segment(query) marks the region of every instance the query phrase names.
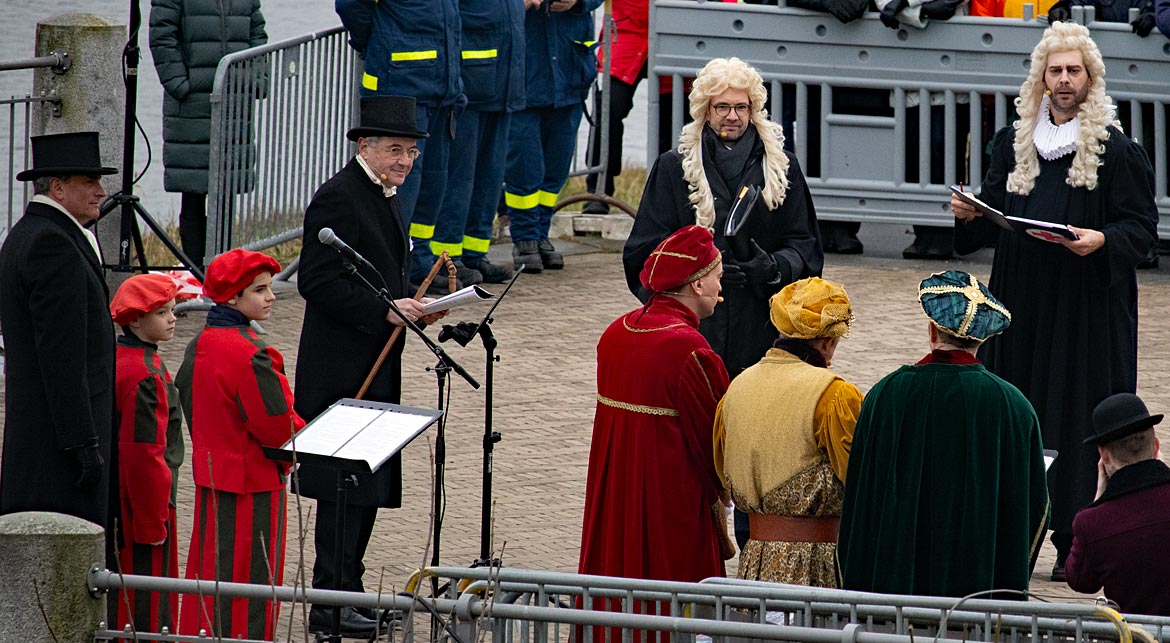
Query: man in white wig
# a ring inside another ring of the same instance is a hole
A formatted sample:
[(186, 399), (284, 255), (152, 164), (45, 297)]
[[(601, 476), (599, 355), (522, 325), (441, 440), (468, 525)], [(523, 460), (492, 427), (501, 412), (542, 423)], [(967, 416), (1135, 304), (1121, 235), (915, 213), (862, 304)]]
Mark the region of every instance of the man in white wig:
[(1154, 202), (1153, 173), (1145, 152), (1120, 130), (1111, 97), (1106, 96), (1103, 59), (1087, 28), (1062, 21), (1048, 28), (1031, 54), (1031, 69), (1014, 103), (1020, 120), (996, 133), (991, 164), (980, 189), (980, 198), (1005, 214), (1067, 225), (1079, 238), (1072, 240), (1052, 235), (1034, 236), (1001, 228), (954, 196), (951, 205), (956, 218), (955, 249), (962, 255), (992, 244), (996, 247), (989, 287), (1013, 314), (1012, 328), (983, 346), (979, 356), (992, 372), (1018, 387), (1035, 407), (1046, 448), (1060, 451), (1049, 474), (1052, 503), (1052, 540), (1058, 552), (1052, 580), (1064, 581), (1064, 562), (1072, 542), (1071, 522), (1077, 510), (1094, 500), (1097, 451), (1082, 444), (1092, 428), (1092, 410), (1101, 400), (1115, 393), (1135, 392), (1137, 381), (1137, 285), (1135, 268), (1156, 241), (1157, 210)]
[[(731, 378), (761, 359), (778, 336), (769, 316), (769, 298), (790, 282), (821, 274), (823, 259), (813, 203), (796, 157), (784, 151), (784, 133), (780, 124), (770, 121), (765, 107), (767, 96), (761, 74), (738, 58), (711, 60), (697, 75), (690, 93), (690, 115), (694, 120), (682, 129), (679, 146), (661, 155), (650, 172), (633, 228), (622, 254), (629, 290), (645, 302), (649, 294), (642, 289), (638, 278), (646, 259), (658, 244), (675, 231), (689, 225), (699, 225), (713, 231), (715, 243), (724, 256), (723, 295), (726, 301), (700, 323), (700, 331), (724, 362)], [(742, 230), (736, 236), (741, 245), (737, 261), (724, 234), (729, 211), (745, 187), (755, 187), (760, 193)]]

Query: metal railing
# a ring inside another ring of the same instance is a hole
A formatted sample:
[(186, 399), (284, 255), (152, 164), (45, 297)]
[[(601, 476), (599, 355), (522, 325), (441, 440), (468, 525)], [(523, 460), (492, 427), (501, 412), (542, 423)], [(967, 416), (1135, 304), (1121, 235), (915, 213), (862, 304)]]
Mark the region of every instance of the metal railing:
[(4, 188), (6, 197), (6, 213), (4, 219), (0, 224), (0, 246), (2, 244), (12, 226), (21, 214), (30, 196), (28, 182), (23, 183), (17, 188), (16, 174), (28, 167), (30, 160), (30, 151), (29, 144), (32, 122), (32, 111), (35, 106), (48, 106), (54, 116), (60, 116), (62, 98), (55, 96), (35, 96), (27, 95), (23, 97), (12, 97), (8, 99), (0, 99), (0, 111), (7, 119), (7, 157), (6, 168), (7, 184)]
[[(688, 643), (707, 636), (719, 642), (777, 640), (810, 643), (909, 643), (928, 635), (930, 643), (954, 643), (973, 641), (1021, 643), (1082, 643), (1132, 640), (1170, 642), (1170, 617), (1122, 616), (1096, 605), (888, 595), (715, 578), (699, 583), (653, 581), (517, 569), (434, 567), (423, 574), (447, 581), (445, 594), (427, 599), (407, 594), (373, 594), (135, 576), (94, 569), (87, 582), (95, 590), (161, 591), (295, 602), (380, 608), (438, 616), (442, 637), (458, 643), (471, 643), (488, 631), (494, 643), (608, 642), (660, 639)], [(127, 632), (103, 629), (94, 634), (97, 640), (126, 639)], [(187, 633), (165, 639), (175, 641), (206, 641)], [(138, 632), (139, 640), (156, 640)]]
[(316, 189), (343, 166), (353, 151), (344, 136), (357, 106), (356, 76), (360, 71), (360, 62), (347, 42), (347, 33), (340, 26), (224, 56), (217, 69), (211, 96), (211, 122), (208, 236), (209, 257), (237, 246), (258, 250), (301, 237), (304, 211)]
[[(952, 225), (947, 186), (961, 181), (977, 187), (987, 166), (986, 145), (992, 135), (1014, 117), (1013, 101), (1028, 71), (1030, 54), (1047, 24), (1046, 20), (964, 17), (932, 22), (926, 29), (887, 29), (873, 13), (844, 26), (828, 14), (793, 8), (680, 0), (653, 0), (651, 7), (650, 46), (650, 86), (662, 75), (672, 77), (677, 88), (712, 58), (737, 56), (757, 68), (770, 86), (772, 119), (784, 122), (817, 203), (818, 218), (912, 224)], [(1164, 39), (1136, 38), (1127, 24), (1092, 22), (1092, 14), (1077, 6), (1073, 17), (1088, 24), (1105, 59), (1107, 91), (1121, 107), (1119, 115), (1129, 135), (1145, 146), (1154, 166), (1157, 205), (1161, 214), (1160, 235), (1170, 235), (1170, 212), (1167, 113), (1170, 109), (1170, 44)], [(677, 91), (669, 107), (659, 105), (658, 95), (651, 91), (648, 105), (647, 150), (654, 157), (659, 109), (671, 109), (676, 123), (683, 121), (683, 96)]]

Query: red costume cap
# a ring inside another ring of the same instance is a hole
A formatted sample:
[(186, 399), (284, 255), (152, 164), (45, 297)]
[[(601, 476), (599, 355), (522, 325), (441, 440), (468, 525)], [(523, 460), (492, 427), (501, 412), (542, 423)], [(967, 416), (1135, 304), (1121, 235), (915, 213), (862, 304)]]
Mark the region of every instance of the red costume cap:
[(250, 285), (257, 275), (266, 272), (275, 274), (280, 272), (281, 266), (275, 259), (262, 253), (237, 248), (217, 256), (207, 267), (203, 289), (204, 294), (215, 302), (222, 304), (233, 298)]
[(120, 326), (127, 326), (144, 314), (153, 311), (175, 298), (178, 286), (170, 276), (158, 274), (143, 274), (130, 277), (119, 287), (110, 303), (110, 310), (114, 323)]
[(640, 274), (640, 283), (647, 289), (655, 293), (668, 292), (702, 277), (715, 268), (721, 261), (721, 256), (714, 244), (712, 233), (704, 227), (692, 225), (680, 229), (660, 243), (647, 259)]

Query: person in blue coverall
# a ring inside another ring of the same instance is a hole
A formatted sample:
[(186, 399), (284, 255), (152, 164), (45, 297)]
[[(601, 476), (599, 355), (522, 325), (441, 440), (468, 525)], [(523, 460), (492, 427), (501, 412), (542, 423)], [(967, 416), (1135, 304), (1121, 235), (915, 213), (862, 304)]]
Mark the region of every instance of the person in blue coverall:
[(511, 268), (491, 263), (486, 257), (490, 244), (493, 221), (503, 188), (506, 146), (511, 114), (525, 108), (525, 41), (524, 20), (527, 0), (459, 0), (462, 25), (462, 82), (468, 103), (456, 120), (454, 146), (448, 168), (448, 181), (443, 208), (437, 220), (431, 250), (436, 255), (446, 250), (453, 259), (461, 275), (468, 275), (470, 282), (481, 280), (490, 283), (503, 283), (512, 277)]
[(373, 0), (336, 0), (335, 8), (350, 37), (350, 43), (364, 60), (365, 66), (360, 89), (360, 95), (406, 95), (416, 99), (416, 124), (430, 136), (417, 142), (422, 155), (397, 194), (408, 224), (412, 248), (411, 283), (416, 285), (422, 281), (435, 260), (430, 246), (446, 189), (450, 150), (454, 138), (456, 107), (464, 100), (461, 76), (461, 23), (457, 0), (395, 0), (388, 2)]
[(562, 269), (565, 261), (547, 237), (557, 197), (568, 175), (584, 102), (596, 73), (593, 10), (602, 4), (602, 0), (545, 0), (528, 9), (525, 17), (527, 102), (524, 110), (513, 115), (508, 141), (505, 197), (513, 243), (513, 259), (517, 268), (524, 264), (526, 272), (538, 273), (545, 269)]

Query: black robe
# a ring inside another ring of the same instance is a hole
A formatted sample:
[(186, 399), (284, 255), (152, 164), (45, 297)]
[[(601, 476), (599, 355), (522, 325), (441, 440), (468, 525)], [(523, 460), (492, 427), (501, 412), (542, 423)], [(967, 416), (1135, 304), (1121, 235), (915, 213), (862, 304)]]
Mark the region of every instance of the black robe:
[[(787, 194), (784, 202), (776, 210), (769, 210), (761, 196), (747, 224), (750, 237), (776, 259), (785, 278), (774, 284), (723, 289), (724, 302), (716, 306), (714, 314), (700, 322), (700, 331), (723, 361), (731, 378), (763, 357), (779, 334), (770, 320), (768, 299), (791, 281), (821, 275), (823, 256), (812, 198), (796, 157), (786, 152), (789, 161)], [(644, 301), (650, 295), (640, 286), (639, 275), (645, 261), (656, 246), (675, 231), (695, 223), (695, 211), (688, 199), (689, 187), (683, 176), (682, 159), (677, 150), (670, 150), (659, 157), (650, 173), (632, 230), (623, 250), (623, 263), (629, 290)], [(725, 261), (732, 261), (723, 232), (727, 215), (733, 202), (732, 193), (747, 181), (763, 187), (764, 144), (757, 137), (750, 158), (747, 171), (736, 185), (727, 185), (704, 154), (704, 170), (713, 195), (716, 216), (713, 230), (715, 244), (725, 255)]]
[[(391, 298), (407, 297), (407, 263), (409, 259), (409, 243), (397, 197), (385, 198), (381, 188), (373, 183), (355, 159), (320, 187), (305, 212), (303, 245), (297, 283), (306, 304), (295, 377), (295, 410), (307, 421), (311, 421), (338, 399), (355, 396), (394, 327), (385, 319), (389, 308), (355, 277), (344, 274), (339, 253), (318, 241), (319, 230), (327, 226), (371, 263), (385, 279)], [(401, 457), (395, 454), (376, 474), (360, 475), (358, 485), (347, 493), (349, 505), (395, 508), (401, 505)], [(368, 400), (393, 403), (400, 402), (400, 369), (404, 340), (401, 336), (365, 395)], [(332, 502), (336, 496), (336, 472), (318, 467), (302, 466), (299, 473), (301, 493), (308, 497)], [(380, 285), (366, 268), (363, 275)]]
[(1053, 506), (1052, 530), (1069, 535), (1075, 512), (1092, 501), (1096, 485), (1097, 450), (1081, 443), (1091, 430), (1092, 409), (1105, 397), (1120, 392), (1135, 392), (1137, 381), (1137, 266), (1155, 242), (1158, 213), (1154, 201), (1153, 172), (1143, 149), (1118, 130), (1110, 127), (1095, 190), (1069, 187), (1065, 181), (1073, 153), (1051, 162), (1040, 158), (1040, 173), (1029, 196), (1006, 192), (1006, 178), (1014, 166), (1013, 131), (1009, 126), (996, 134), (991, 162), (979, 198), (1007, 214), (1103, 231), (1106, 241), (1103, 248), (1082, 258), (1062, 246), (1001, 229), (982, 217), (955, 227), (955, 249), (962, 255), (992, 244), (996, 247), (989, 287), (1013, 314), (1010, 328), (984, 345), (979, 356), (991, 371), (1018, 387), (1033, 405), (1039, 418), (1045, 446), (1060, 452), (1048, 475)]
[[(118, 512), (117, 468), (117, 450), (113, 448), (115, 337), (108, 306), (108, 291), (97, 256), (80, 229), (63, 213), (49, 205), (32, 202), (10, 232), (0, 252), (0, 317), (6, 348), (6, 387), (2, 466), (0, 470), (0, 512), (45, 511), (77, 516), (107, 529), (107, 565), (113, 567), (113, 522)], [(101, 481), (82, 489), (75, 485), (81, 470), (74, 454), (64, 449), (96, 444), (105, 463)]]

